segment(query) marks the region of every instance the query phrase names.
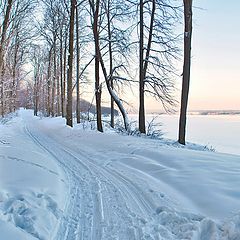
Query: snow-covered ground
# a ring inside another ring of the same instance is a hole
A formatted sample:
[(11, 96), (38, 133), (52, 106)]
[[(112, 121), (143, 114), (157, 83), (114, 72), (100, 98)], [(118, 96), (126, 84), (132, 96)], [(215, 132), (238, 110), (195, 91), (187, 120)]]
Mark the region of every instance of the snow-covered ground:
[[(21, 115), (14, 118), (2, 125), (0, 123), (0, 240), (17, 240), (40, 239), (50, 239), (58, 223), (58, 219), (62, 216), (62, 210), (65, 204), (65, 198), (64, 193), (67, 188), (62, 170), (58, 165), (56, 159), (38, 144), (34, 141), (28, 129), (28, 118), (23, 119)], [(31, 117), (29, 119), (32, 123)]]
[(76, 126), (72, 129), (66, 126), (64, 120), (60, 118), (50, 118), (42, 119), (32, 116), (32, 112), (21, 110), (19, 116), (0, 126), (0, 239), (20, 240), (25, 239), (82, 240), (139, 239), (148, 240), (157, 239), (166, 240), (177, 239), (207, 240), (214, 239), (235, 240), (240, 239), (240, 156), (179, 148), (175, 145), (167, 144), (162, 141), (137, 137), (120, 135), (111, 131), (104, 133), (88, 130), (84, 130), (82, 125)]

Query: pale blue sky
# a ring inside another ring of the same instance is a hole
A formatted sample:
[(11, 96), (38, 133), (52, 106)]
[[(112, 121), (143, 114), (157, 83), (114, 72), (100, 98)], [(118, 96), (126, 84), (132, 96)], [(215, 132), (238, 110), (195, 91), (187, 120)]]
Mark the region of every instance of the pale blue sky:
[(194, 24), (192, 50), (192, 67), (190, 93), (189, 109), (240, 109), (240, 12), (240, 0), (194, 0), (194, 5), (202, 8), (205, 10), (194, 9)]
[[(189, 110), (240, 110), (240, 0), (193, 0), (195, 8), (193, 10), (193, 31), (192, 54), (191, 82), (190, 87), (189, 106)], [(146, 96), (146, 111), (149, 112), (162, 110), (161, 104)], [(134, 108), (137, 112), (138, 90), (136, 87), (136, 94), (127, 94), (126, 99)], [(177, 86), (179, 90), (177, 99), (180, 103), (181, 76), (177, 80)], [(179, 73), (182, 73), (182, 61), (179, 64)], [(106, 93), (105, 105), (110, 98)], [(92, 99), (92, 94), (88, 96)], [(182, 0), (178, 1), (182, 4)], [(175, 109), (180, 110), (179, 107)]]

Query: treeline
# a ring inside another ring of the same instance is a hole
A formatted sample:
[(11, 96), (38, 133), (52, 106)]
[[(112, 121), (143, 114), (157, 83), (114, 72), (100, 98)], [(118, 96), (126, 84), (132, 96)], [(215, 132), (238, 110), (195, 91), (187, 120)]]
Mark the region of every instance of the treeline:
[[(73, 127), (73, 113), (76, 113), (77, 123), (80, 123), (80, 96), (85, 90), (86, 82), (90, 81), (94, 83), (97, 129), (103, 132), (101, 111), (103, 90), (108, 93), (111, 112), (111, 126), (114, 127), (114, 107), (120, 112), (123, 118), (125, 129), (129, 130), (129, 123), (126, 108), (126, 102), (121, 95), (121, 91), (125, 89), (135, 89), (138, 84), (139, 106), (139, 131), (145, 134), (145, 97), (147, 93), (159, 101), (168, 112), (175, 105), (174, 92), (175, 79), (178, 75), (174, 66), (179, 59), (179, 42), (184, 34), (177, 34), (176, 27), (182, 19), (183, 7), (174, 5), (175, 1), (167, 0), (81, 0), (51, 0), (34, 1), (6, 0), (1, 2), (1, 46), (0, 50), (1, 110), (2, 115), (8, 112), (14, 111), (17, 107), (16, 101), (20, 99), (25, 95), (26, 105), (33, 103), (35, 116), (40, 111), (47, 116), (59, 116), (66, 117), (66, 124)], [(26, 64), (30, 61), (33, 67), (33, 84), (19, 80), (26, 79)], [(187, 105), (186, 93), (182, 95), (185, 103), (181, 111), (183, 115)], [(185, 62), (184, 67), (188, 70), (187, 57), (184, 51)], [(188, 30), (185, 29), (184, 39), (189, 39)], [(185, 83), (188, 72), (184, 69)], [(73, 110), (73, 98), (77, 101)], [(180, 123), (185, 122), (182, 116)], [(187, 16), (191, 16), (188, 9)], [(183, 1), (191, 4), (191, 1)], [(31, 16), (35, 16), (34, 22)], [(20, 89), (21, 85), (26, 87)]]
[(27, 54), (29, 50), (31, 42), (34, 37), (34, 33), (32, 27), (32, 15), (37, 3), (35, 0), (1, 0), (0, 3), (0, 113), (2, 117), (9, 112), (15, 111), (18, 105), (17, 100), (17, 93), (19, 89), (19, 84), (20, 80), (28, 74), (23, 70), (23, 65), (27, 62)]

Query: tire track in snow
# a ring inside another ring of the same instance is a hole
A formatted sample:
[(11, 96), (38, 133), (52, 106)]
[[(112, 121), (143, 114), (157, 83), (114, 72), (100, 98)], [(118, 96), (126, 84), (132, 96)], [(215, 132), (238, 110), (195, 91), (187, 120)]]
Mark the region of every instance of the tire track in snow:
[[(103, 166), (94, 163), (86, 151), (76, 152), (68, 148), (45, 136), (44, 137), (38, 132), (33, 133), (26, 127), (28, 135), (38, 144), (54, 157), (65, 171), (68, 178), (71, 199), (69, 199), (65, 211), (65, 215), (62, 219), (57, 233), (55, 239), (58, 240), (90, 239), (94, 240), (101, 239), (140, 239), (142, 235), (141, 229), (138, 222), (147, 218), (151, 217), (155, 207), (142, 191), (128, 179), (118, 172), (110, 170)], [(101, 158), (104, 156), (97, 154), (93, 157)]]
[[(76, 157), (76, 155), (66, 150), (67, 147), (65, 147), (64, 151), (72, 155), (76, 159), (83, 164), (82, 160), (83, 158), (86, 166), (86, 161), (89, 167), (94, 170), (95, 173), (102, 182), (107, 181), (112, 188), (106, 193), (107, 197), (111, 196), (112, 193), (116, 191), (120, 193), (121, 200), (116, 201), (116, 205), (123, 200), (127, 205), (122, 207), (126, 209), (125, 214), (119, 214), (117, 217), (123, 218), (124, 216), (123, 222), (126, 221), (126, 216), (129, 215), (133, 218), (137, 218), (141, 221), (145, 221), (144, 218), (149, 218), (152, 214), (156, 207), (153, 204), (140, 189), (122, 175), (118, 173), (114, 173), (102, 166), (93, 163), (89, 157), (88, 154), (81, 150)], [(135, 226), (133, 228), (133, 222), (131, 218), (130, 223), (131, 228), (127, 229), (128, 233), (125, 231), (124, 239), (128, 239), (126, 235), (130, 236), (129, 239), (139, 239), (142, 234), (140, 229)], [(94, 239), (101, 239), (99, 235), (95, 235)], [(108, 206), (102, 210), (107, 211)], [(103, 157), (101, 154), (97, 157)], [(112, 237), (108, 238), (112, 240)]]
[[(68, 179), (69, 189), (67, 204), (64, 211), (64, 216), (63, 216), (59, 225), (58, 230), (54, 239), (59, 240), (68, 240), (81, 239), (89, 239), (89, 236), (92, 236), (92, 226), (93, 221), (92, 216), (94, 215), (93, 208), (93, 198), (91, 193), (87, 191), (82, 191), (90, 188), (91, 186), (92, 176), (92, 172), (86, 165), (82, 164), (74, 164), (76, 160), (69, 152), (61, 148), (61, 146), (57, 146), (55, 142), (45, 138), (40, 140), (40, 136), (31, 132), (26, 126), (26, 132), (34, 141), (37, 144), (57, 160), (61, 167), (64, 169)], [(48, 145), (43, 144), (48, 142)], [(79, 177), (82, 175), (84, 177)]]
[[(117, 213), (116, 218), (111, 223), (115, 225), (116, 230), (121, 224), (118, 222), (116, 222), (116, 219), (121, 218), (128, 215), (131, 209), (126, 209), (128, 206), (119, 207), (119, 209), (113, 208), (114, 212), (107, 211), (109, 208), (109, 203), (107, 204), (105, 203), (107, 199), (114, 193), (118, 191), (117, 186), (113, 185), (113, 184), (106, 176), (101, 173), (101, 169), (96, 168), (96, 166), (91, 164), (88, 162), (89, 166), (80, 159), (83, 159), (76, 156), (76, 155), (70, 152), (66, 148), (62, 150), (73, 157), (73, 159), (77, 160), (77, 163), (82, 165), (89, 169), (91, 165), (91, 171), (95, 178), (95, 182), (89, 185), (93, 188), (91, 192), (95, 200), (92, 207), (93, 211), (93, 218), (91, 236), (91, 240), (100, 239), (113, 239), (111, 234), (107, 233), (112, 226), (106, 222), (113, 215)], [(119, 202), (125, 202), (121, 194), (120, 195), (120, 200), (113, 197), (111, 199), (111, 204), (116, 206), (119, 205)], [(107, 228), (109, 230), (106, 230), (107, 236), (102, 237), (103, 235), (104, 228)], [(119, 212), (123, 208), (127, 210), (123, 213), (119, 215)], [(136, 239), (133, 233), (129, 239)], [(105, 197), (102, 196), (102, 192), (106, 191)], [(123, 218), (122, 225), (126, 220), (126, 218)], [(86, 158), (83, 156), (84, 162), (86, 162)], [(104, 209), (103, 204), (104, 202), (106, 206)], [(124, 239), (127, 239), (125, 235), (124, 234)], [(130, 220), (130, 225), (133, 225)], [(87, 240), (87, 237), (83, 238)], [(124, 223), (128, 226), (129, 224)]]
[[(111, 179), (115, 184), (118, 188), (120, 186), (124, 187), (123, 192), (126, 192), (131, 196), (132, 200), (135, 200), (135, 204), (139, 207), (142, 213), (142, 214), (149, 215), (154, 211), (156, 207), (152, 201), (148, 198), (140, 188), (129, 179), (122, 174), (116, 171), (117, 170), (110, 169), (101, 165), (98, 165), (92, 162), (87, 152), (81, 150), (80, 155), (82, 155), (84, 159), (88, 161), (88, 163), (98, 171), (102, 173), (104, 173), (104, 175), (107, 179)], [(101, 158), (105, 157), (104, 156), (100, 154), (94, 154), (94, 157)]]

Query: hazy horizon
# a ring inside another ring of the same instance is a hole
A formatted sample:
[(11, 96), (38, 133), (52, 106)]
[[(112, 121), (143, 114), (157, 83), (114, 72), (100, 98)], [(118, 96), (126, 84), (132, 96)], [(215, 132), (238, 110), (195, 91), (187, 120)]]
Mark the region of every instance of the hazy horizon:
[(240, 109), (240, 95), (239, 91), (240, 87), (240, 64), (239, 60), (240, 44), (240, 32), (235, 30), (239, 28), (240, 18), (239, 12), (240, 6), (240, 2), (236, 1), (210, 0), (212, 1), (202, 0), (200, 1), (194, 1), (195, 7), (203, 8), (203, 10), (195, 8), (193, 17), (194, 21), (193, 32), (192, 55), (192, 65), (191, 80), (189, 102), (189, 109), (196, 109), (194, 110), (207, 109), (212, 110), (217, 109), (221, 110)]

